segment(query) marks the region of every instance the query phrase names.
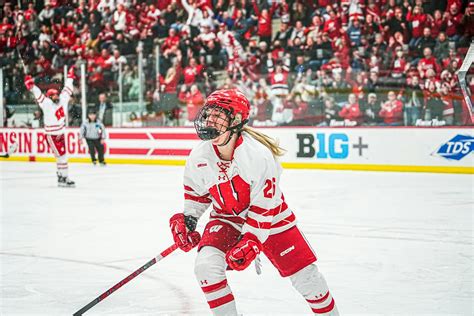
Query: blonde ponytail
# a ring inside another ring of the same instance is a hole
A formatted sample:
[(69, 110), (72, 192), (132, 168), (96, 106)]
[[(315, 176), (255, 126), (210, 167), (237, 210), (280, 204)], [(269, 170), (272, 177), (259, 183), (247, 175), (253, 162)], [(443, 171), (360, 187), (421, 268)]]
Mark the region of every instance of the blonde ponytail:
[(280, 147), (278, 141), (265, 134), (258, 131), (250, 127), (246, 126), (245, 125), (242, 129), (242, 130), (261, 143), (269, 149), (275, 157), (283, 156), (285, 154), (286, 150)]

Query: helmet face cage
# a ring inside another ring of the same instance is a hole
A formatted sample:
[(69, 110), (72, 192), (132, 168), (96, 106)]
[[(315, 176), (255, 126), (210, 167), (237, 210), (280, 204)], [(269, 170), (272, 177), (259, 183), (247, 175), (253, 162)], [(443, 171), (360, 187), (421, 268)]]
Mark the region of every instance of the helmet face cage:
[(224, 108), (215, 104), (206, 104), (199, 112), (194, 122), (194, 124), (198, 137), (203, 140), (210, 140), (214, 139), (218, 137), (230, 129), (230, 125), (233, 120), (233, 116), (230, 110)]

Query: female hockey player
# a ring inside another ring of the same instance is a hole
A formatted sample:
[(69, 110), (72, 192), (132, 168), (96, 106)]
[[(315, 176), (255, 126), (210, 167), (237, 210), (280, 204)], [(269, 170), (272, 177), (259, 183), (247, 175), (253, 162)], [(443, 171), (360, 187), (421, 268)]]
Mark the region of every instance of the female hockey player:
[(212, 210), (198, 247), (198, 253), (195, 264), (195, 274), (213, 314), (218, 315), (238, 315), (233, 295), (226, 278), (226, 270), (231, 269), (239, 271), (246, 269), (261, 252), (265, 254), (283, 277), (289, 277), (294, 287), (307, 301), (312, 311), (318, 315), (339, 315), (325, 280), (315, 264), (316, 257), (312, 249), (296, 224), (295, 216), (286, 203), (279, 187), (281, 168), (275, 157), (283, 155), (283, 151), (273, 139), (246, 126), (249, 116), (250, 104), (246, 97), (238, 90), (219, 90), (212, 93), (199, 113), (194, 124), (198, 135), (203, 141), (193, 149), (187, 161), (184, 176), (184, 195), (185, 199), (184, 212), (173, 215), (170, 220), (170, 226), (175, 243), (184, 251), (189, 251), (193, 247), (189, 235), (196, 234), (195, 229), (198, 220), (212, 203)]
[(60, 94), (56, 89), (48, 89), (45, 96), (35, 84), (33, 77), (29, 75), (25, 76), (25, 85), (28, 90), (32, 92), (39, 106), (42, 110), (44, 114), (44, 128), (47, 141), (53, 152), (56, 159), (57, 167), (58, 186), (63, 187), (74, 187), (75, 183), (68, 178), (68, 161), (66, 152), (65, 137), (65, 112), (68, 108), (68, 103), (73, 91), (73, 80), (77, 78), (74, 73), (75, 69), (72, 66), (68, 72), (64, 87)]

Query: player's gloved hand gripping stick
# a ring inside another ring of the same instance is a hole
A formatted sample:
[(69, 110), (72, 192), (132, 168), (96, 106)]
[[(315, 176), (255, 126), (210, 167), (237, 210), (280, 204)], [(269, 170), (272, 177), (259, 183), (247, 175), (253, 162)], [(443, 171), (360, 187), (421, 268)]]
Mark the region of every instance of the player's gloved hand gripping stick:
[(247, 268), (252, 262), (252, 261), (256, 260), (256, 266), (257, 274), (260, 274), (260, 265), (259, 258), (257, 261), (257, 258), (261, 251), (262, 247), (261, 243), (256, 236), (250, 233), (245, 233), (242, 237), (226, 254), (226, 261), (229, 267), (234, 270), (241, 271)]
[[(198, 245), (201, 237), (199, 233), (195, 231), (189, 232), (189, 234), (186, 230), (184, 236), (178, 237), (179, 241), (167, 248), (163, 251), (157, 256), (146, 263), (138, 269), (107, 290), (101, 294), (95, 299), (73, 314), (74, 316), (81, 315), (106, 298), (118, 289), (133, 279), (144, 271), (176, 250), (178, 247), (184, 250), (183, 247), (189, 251), (193, 248)], [(172, 220), (177, 214), (170, 219), (170, 226), (173, 232), (173, 226)], [(174, 233), (173, 236), (176, 242), (176, 240)], [(180, 222), (180, 219), (177, 220)], [(182, 214), (184, 219), (184, 215)]]

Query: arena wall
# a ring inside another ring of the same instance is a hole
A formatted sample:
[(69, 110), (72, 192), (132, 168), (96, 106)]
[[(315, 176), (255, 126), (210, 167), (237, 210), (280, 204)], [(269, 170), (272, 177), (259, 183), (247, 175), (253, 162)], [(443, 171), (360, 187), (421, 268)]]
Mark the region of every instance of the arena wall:
[[(474, 173), (474, 131), (470, 128), (320, 128), (296, 127), (260, 128), (259, 130), (279, 139), (281, 146), (288, 151), (280, 160), (285, 168), (384, 171), (454, 173)], [(183, 165), (193, 146), (199, 141), (192, 128), (109, 128), (106, 143), (106, 159), (107, 163)], [(5, 128), (0, 130), (0, 152), (4, 153), (12, 143), (18, 142), (18, 150), (7, 160), (12, 161), (54, 161), (43, 131), (37, 129)], [(77, 128), (67, 129), (67, 148), (71, 162), (90, 162), (85, 144), (79, 140)]]

